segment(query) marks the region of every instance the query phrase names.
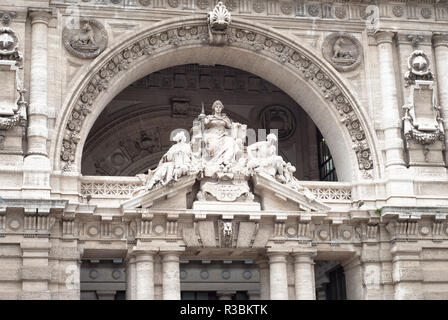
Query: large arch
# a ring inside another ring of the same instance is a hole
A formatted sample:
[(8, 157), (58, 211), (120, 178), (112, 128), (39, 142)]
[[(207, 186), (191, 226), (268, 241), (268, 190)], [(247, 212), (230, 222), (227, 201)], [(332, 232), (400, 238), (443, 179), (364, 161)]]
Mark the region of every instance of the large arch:
[(52, 147), (54, 169), (79, 174), (84, 143), (95, 120), (115, 95), (132, 83), (144, 76), (162, 69), (182, 64), (195, 63), (207, 65), (221, 64), (249, 72), (268, 80), (289, 95), (307, 112), (326, 138), (334, 159), (339, 179), (343, 181), (355, 181), (359, 179), (377, 177), (381, 176), (381, 168), (373, 131), (368, 124), (367, 118), (352, 94), (334, 69), (317, 57), (316, 53), (273, 29), (254, 23), (234, 18), (230, 27), (226, 46), (213, 46), (209, 44), (209, 33), (205, 17), (195, 15), (188, 17), (171, 19), (165, 22), (158, 23), (107, 50), (83, 70), (82, 75), (76, 80), (72, 91), (63, 105), (61, 115), (57, 123), (57, 138)]

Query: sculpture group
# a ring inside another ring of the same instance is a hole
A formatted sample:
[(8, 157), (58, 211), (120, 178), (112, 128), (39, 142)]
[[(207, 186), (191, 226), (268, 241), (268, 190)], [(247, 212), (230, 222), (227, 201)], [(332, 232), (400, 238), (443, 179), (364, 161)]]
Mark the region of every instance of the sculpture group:
[[(296, 190), (304, 190), (293, 175), (296, 169), (291, 163), (287, 163), (277, 153), (277, 136), (271, 133), (267, 135), (266, 141), (260, 141), (245, 147), (247, 126), (233, 121), (223, 112), (224, 106), (219, 99), (213, 103), (212, 108), (213, 113), (205, 116), (204, 109), (193, 124), (191, 141), (187, 143), (187, 134), (183, 131), (178, 131), (172, 139), (175, 143), (163, 156), (155, 170), (149, 172), (146, 181), (145, 191), (153, 189), (159, 186), (165, 186), (186, 175), (196, 175), (201, 181), (201, 190), (198, 195), (198, 200), (206, 200), (208, 195), (212, 195), (219, 200), (224, 200), (214, 193), (216, 184), (221, 184), (220, 188), (227, 187), (226, 192), (235, 194), (228, 195), (229, 201), (233, 201), (240, 197), (244, 196), (246, 200), (253, 200), (253, 196), (248, 189), (247, 182), (252, 175), (259, 174), (269, 177)], [(237, 190), (231, 190), (230, 186), (237, 187)]]

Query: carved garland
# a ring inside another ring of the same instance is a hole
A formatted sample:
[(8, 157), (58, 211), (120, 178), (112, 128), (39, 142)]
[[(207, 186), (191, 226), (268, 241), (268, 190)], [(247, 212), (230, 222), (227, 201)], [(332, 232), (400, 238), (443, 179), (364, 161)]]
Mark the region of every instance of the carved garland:
[[(208, 25), (204, 22), (188, 26), (181, 26), (162, 31), (156, 32), (130, 45), (104, 63), (100, 70), (93, 76), (80, 95), (67, 122), (61, 151), (62, 171), (71, 171), (75, 158), (76, 150), (80, 137), (80, 133), (85, 119), (90, 112), (94, 102), (101, 92), (105, 91), (112, 80), (118, 74), (125, 71), (133, 61), (145, 55), (150, 56), (182, 45), (203, 44), (208, 44), (209, 40)], [(301, 72), (304, 78), (316, 86), (324, 97), (333, 104), (340, 116), (341, 122), (345, 124), (353, 142), (353, 148), (357, 156), (359, 168), (364, 178), (372, 178), (373, 162), (370, 149), (368, 145), (365, 132), (358, 117), (349, 100), (338, 86), (319, 66), (315, 64), (307, 57), (284, 42), (273, 38), (256, 30), (250, 30), (229, 26), (227, 44), (233, 46), (252, 50), (258, 53), (273, 57), (282, 63), (288, 64)]]

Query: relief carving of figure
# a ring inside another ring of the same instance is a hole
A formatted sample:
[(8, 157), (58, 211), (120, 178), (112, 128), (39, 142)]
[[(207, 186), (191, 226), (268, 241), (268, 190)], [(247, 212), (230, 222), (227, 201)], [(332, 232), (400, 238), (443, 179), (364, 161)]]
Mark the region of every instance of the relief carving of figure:
[(346, 42), (349, 42), (344, 38), (338, 38), (335, 42), (333, 46), (333, 58), (338, 59), (336, 58), (349, 59), (353, 59), (355, 58), (353, 53), (351, 49), (350, 51), (350, 46), (352, 46), (352, 44)]
[(278, 169), (283, 170), (283, 158), (277, 155), (277, 147), (276, 149), (277, 137), (273, 134), (268, 134), (266, 141), (257, 142), (247, 147), (248, 159), (248, 166), (256, 172), (262, 172), (266, 173), (271, 176), (275, 177), (277, 175)]
[(85, 22), (79, 31), (80, 32), (73, 35), (71, 42), (73, 46), (91, 46), (95, 48), (96, 49), (97, 48), (93, 29), (89, 22)]
[(176, 143), (165, 154), (160, 161), (149, 181), (145, 189), (148, 190), (152, 189), (156, 184), (166, 185), (173, 180), (176, 181), (181, 177), (189, 172), (191, 166), (192, 154), (190, 144), (186, 142), (187, 140), (185, 133), (181, 131), (175, 135), (173, 139)]

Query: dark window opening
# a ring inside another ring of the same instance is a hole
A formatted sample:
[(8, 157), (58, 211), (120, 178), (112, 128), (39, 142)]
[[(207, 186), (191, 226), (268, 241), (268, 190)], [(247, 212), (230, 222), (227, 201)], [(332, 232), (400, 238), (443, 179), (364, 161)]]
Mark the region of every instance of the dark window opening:
[(320, 181), (337, 181), (337, 177), (333, 159), (330, 152), (325, 139), (322, 135), (318, 129), (317, 131), (318, 156), (319, 166), (319, 171)]

